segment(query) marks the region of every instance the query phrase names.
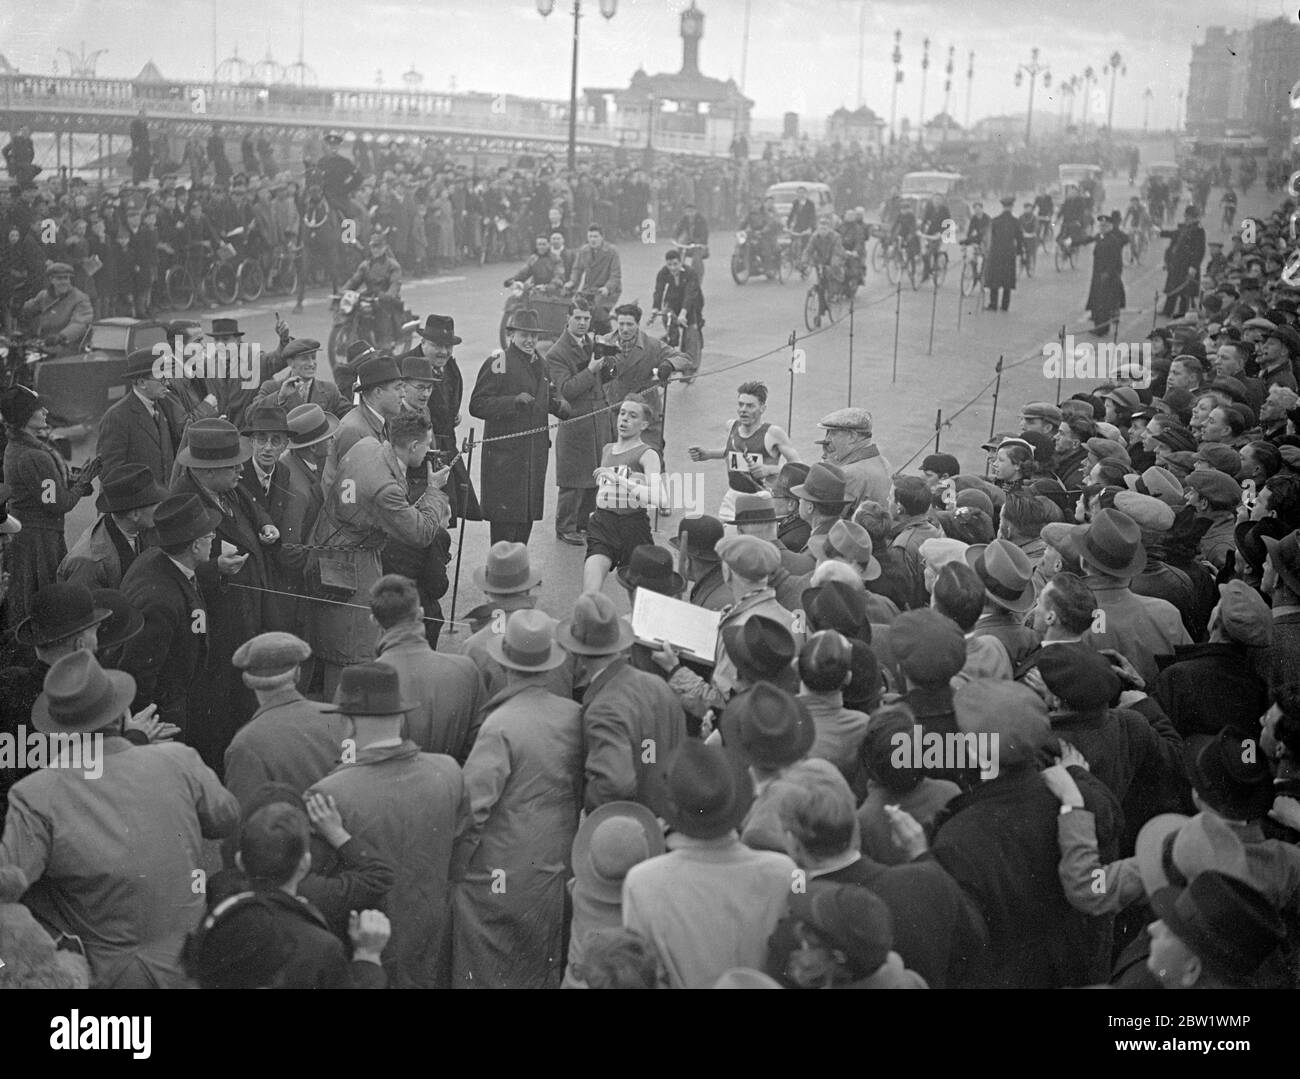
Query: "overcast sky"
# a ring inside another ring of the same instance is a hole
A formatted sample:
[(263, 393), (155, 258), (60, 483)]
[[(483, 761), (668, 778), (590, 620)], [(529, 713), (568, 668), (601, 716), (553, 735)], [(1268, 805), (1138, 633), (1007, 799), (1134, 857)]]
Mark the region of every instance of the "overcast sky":
[[(1014, 86), (1014, 70), (1037, 45), (1053, 76), (1053, 89), (1036, 95), (1035, 109), (1059, 110), (1055, 84), (1091, 64), (1098, 72), (1117, 48), (1128, 70), (1116, 84), (1115, 125), (1140, 126), (1145, 88), (1152, 88), (1151, 127), (1172, 123), (1177, 91), (1186, 87), (1192, 42), (1203, 40), (1206, 25), (1248, 26), (1256, 20), (1298, 16), (1295, 0), (870, 0), (749, 0), (751, 19), (744, 85), (759, 117), (776, 117), (789, 109), (819, 119), (840, 105), (857, 106), (860, 14), (866, 10), (864, 102), (888, 119), (894, 30), (901, 28), (904, 76), (898, 111), (915, 121), (920, 111), (922, 39), (932, 37), (925, 112), (930, 117), (943, 107), (944, 66), (949, 45), (957, 47), (950, 112), (960, 123), (966, 117), (966, 56), (975, 53), (971, 118), (1024, 111), (1028, 90)], [(534, 0), (308, 0), (304, 55), (323, 85), (374, 86), (381, 71), (384, 84), (395, 87), (412, 64), (432, 89), (486, 90), (557, 99), (568, 98), (571, 0), (558, 0), (548, 20), (538, 16)], [(169, 79), (207, 79), (212, 72), (214, 6), (218, 60), (234, 53), (253, 62), (270, 54), (283, 65), (298, 59), (299, 0), (69, 0), (10, 0), (0, 5), (0, 52), (23, 71), (69, 73), (68, 59), (57, 50), (105, 49), (96, 69), (103, 76), (131, 77), (151, 58)], [(585, 0), (579, 82), (583, 86), (623, 87), (639, 65), (651, 73), (679, 70), (681, 57), (678, 17), (690, 0), (620, 0), (615, 18), (602, 20), (596, 0)], [(696, 0), (706, 17), (700, 64), (705, 74), (741, 81), (746, 0)]]

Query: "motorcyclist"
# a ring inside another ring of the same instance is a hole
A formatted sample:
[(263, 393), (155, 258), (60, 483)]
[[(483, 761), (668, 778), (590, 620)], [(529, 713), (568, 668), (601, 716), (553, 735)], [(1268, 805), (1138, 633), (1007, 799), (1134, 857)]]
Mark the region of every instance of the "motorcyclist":
[(402, 268), (392, 254), (384, 234), (377, 230), (368, 238), (369, 257), (362, 260), (355, 271), (343, 286), (344, 290), (360, 289), (362, 293), (375, 296), (375, 345), (381, 348), (388, 347), (396, 340), (402, 311), (401, 291)]
[(506, 287), (517, 283), (521, 285), (548, 286), (556, 283), (558, 278), (562, 280), (560, 272), (563, 268), (562, 262), (552, 253), (550, 240), (545, 236), (538, 236), (535, 240), (535, 250), (523, 267), (503, 282)]
[[(763, 267), (773, 265), (771, 259), (777, 257), (775, 243), (772, 238), (771, 219), (760, 200), (756, 198), (751, 201), (750, 209), (738, 227), (747, 233), (747, 241), (751, 254), (753, 271), (761, 271)], [(781, 230), (778, 222), (777, 233)]]
[(22, 305), (23, 324), (26, 332), (41, 338), (46, 346), (61, 352), (69, 352), (78, 347), (93, 321), (92, 305), (88, 295), (72, 286), (72, 267), (66, 263), (54, 262), (46, 269), (47, 287)]

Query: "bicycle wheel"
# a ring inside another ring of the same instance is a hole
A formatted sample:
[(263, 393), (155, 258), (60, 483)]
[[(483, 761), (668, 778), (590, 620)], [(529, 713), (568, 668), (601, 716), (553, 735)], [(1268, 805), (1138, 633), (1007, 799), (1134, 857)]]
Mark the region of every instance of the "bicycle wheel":
[(969, 261), (963, 264), (960, 283), (961, 296), (969, 296), (974, 292), (977, 286), (977, 277), (976, 268)]
[(941, 287), (946, 278), (949, 262), (949, 257), (947, 253), (943, 251), (938, 251), (935, 256), (933, 267), (933, 274), (936, 288)]
[(345, 321), (336, 323), (332, 328), (327, 343), (327, 353), (332, 369), (346, 357), (347, 349), (352, 339), (348, 323)]
[(906, 266), (906, 270), (911, 287), (914, 291), (918, 288), (917, 267), (917, 258), (913, 257), (909, 257)]
[(885, 252), (885, 245), (877, 240), (872, 250), (870, 262), (872, 267), (876, 272), (880, 272), (885, 269), (888, 259)]
[(702, 334), (699, 328), (695, 326), (687, 326), (683, 331), (681, 349), (691, 359), (693, 366), (691, 375), (687, 380), (688, 385), (692, 382), (699, 369), (702, 350)]
[(829, 319), (832, 323), (840, 321), (848, 311), (849, 299), (846, 291), (838, 286), (831, 286), (828, 290), (827, 306)]
[(178, 309), (188, 310), (193, 306), (195, 299), (195, 287), (193, 279), (188, 270), (183, 266), (173, 266), (167, 270), (164, 280), (165, 290), (169, 306)]
[(811, 331), (817, 328), (820, 324), (820, 301), (817, 288), (814, 284), (807, 292), (805, 301), (804, 314), (806, 328)]
[(733, 252), (730, 265), (731, 275), (736, 284), (743, 286), (748, 282), (750, 275), (748, 255), (743, 251), (738, 250)]
[(278, 276), (283, 293), (287, 295), (291, 295), (297, 292), (299, 281), (299, 267), (297, 259), (287, 256), (281, 263)]
[(216, 264), (209, 273), (212, 294), (219, 305), (228, 306), (234, 303), (238, 295), (239, 287), (235, 268), (230, 262)]
[(777, 274), (776, 279), (779, 284), (784, 284), (794, 275), (794, 266), (792, 261), (788, 257), (787, 252), (782, 252), (777, 261)]
[(1054, 264), (1057, 272), (1061, 272), (1063, 268), (1063, 264), (1067, 262), (1067, 257), (1059, 244), (1055, 247), (1054, 254)]
[(263, 272), (259, 263), (253, 259), (247, 259), (240, 264), (237, 271), (237, 279), (239, 296), (246, 302), (254, 302), (261, 297), (265, 288), (265, 281)]
[(1027, 278), (1032, 278), (1036, 267), (1036, 263), (1037, 251), (1036, 247), (1032, 246), (1025, 251), (1024, 264), (1025, 274)]
[(888, 281), (892, 285), (897, 285), (903, 272), (903, 267), (901, 259), (897, 252), (892, 252), (885, 260), (885, 270)]

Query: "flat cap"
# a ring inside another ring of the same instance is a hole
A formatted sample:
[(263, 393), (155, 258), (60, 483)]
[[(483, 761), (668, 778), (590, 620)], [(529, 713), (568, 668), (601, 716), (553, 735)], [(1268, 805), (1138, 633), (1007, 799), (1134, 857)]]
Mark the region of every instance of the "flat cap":
[(294, 635), (283, 632), (269, 632), (258, 635), (243, 643), (235, 652), (232, 661), (236, 668), (257, 673), (269, 674), (285, 672), (306, 661), (313, 654), (310, 645)]
[(1126, 448), (1119, 442), (1109, 438), (1095, 437), (1086, 441), (1087, 450), (1099, 460), (1110, 457), (1117, 458), (1126, 463), (1130, 463), (1130, 456)]
[(1141, 404), (1141, 400), (1136, 390), (1128, 386), (1120, 386), (1104, 394), (1103, 399), (1114, 401), (1118, 406), (1132, 410), (1139, 408)]
[(1235, 578), (1219, 586), (1220, 600), (1218, 606), (1219, 618), (1227, 635), (1234, 640), (1249, 647), (1268, 647), (1271, 643), (1272, 617), (1270, 608), (1257, 591), (1241, 580)]
[(871, 413), (866, 409), (855, 407), (847, 407), (830, 412), (818, 422), (818, 426), (828, 429), (837, 429), (863, 431), (869, 433), (873, 431), (873, 421)]
[(1113, 502), (1114, 508), (1130, 517), (1143, 531), (1162, 532), (1170, 531), (1175, 523), (1175, 512), (1172, 506), (1158, 498), (1132, 490), (1124, 490), (1116, 493)]
[(1194, 471), (1188, 475), (1184, 486), (1193, 488), (1217, 508), (1226, 508), (1233, 505), (1241, 499), (1242, 489), (1235, 479), (1216, 469)]
[(1239, 452), (1232, 447), (1221, 443), (1202, 443), (1195, 452), (1196, 461), (1206, 463), (1211, 469), (1219, 471), (1235, 479), (1239, 475), (1241, 468), (1241, 457)]
[(294, 339), (280, 351), (281, 358), (287, 361), (297, 357), (319, 351), (322, 347), (319, 341), (307, 338)]
[(1124, 476), (1124, 482), (1130, 489), (1155, 497), (1169, 505), (1176, 510), (1185, 504), (1183, 485), (1174, 474), (1167, 469), (1160, 466), (1151, 466), (1139, 476), (1131, 473)]
[(63, 262), (52, 262), (46, 266), (46, 276), (65, 275), (72, 275), (73, 271), (72, 267), (68, 264)]
[(716, 544), (716, 551), (726, 565), (746, 580), (755, 581), (767, 578), (780, 567), (780, 558), (777, 549), (772, 543), (752, 535), (726, 536)]
[(966, 662), (966, 643), (963, 635), (956, 623), (931, 609), (923, 608), (902, 613), (890, 624), (889, 643), (902, 671), (911, 682), (924, 685), (944, 685), (962, 669)]
[(1063, 418), (1061, 409), (1055, 405), (1048, 402), (1031, 402), (1024, 405), (1019, 413), (1022, 418), (1044, 420), (1059, 425)]

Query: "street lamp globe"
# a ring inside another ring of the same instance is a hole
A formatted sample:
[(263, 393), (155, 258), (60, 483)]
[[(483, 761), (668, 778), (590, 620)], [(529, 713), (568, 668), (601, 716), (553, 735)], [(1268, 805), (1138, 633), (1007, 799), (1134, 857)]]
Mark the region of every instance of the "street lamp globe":
[(553, 12), (555, 4), (555, 0), (535, 0), (537, 10), (542, 17), (547, 17)]
[(602, 16), (606, 19), (612, 19), (617, 12), (618, 0), (599, 0), (599, 9)]

